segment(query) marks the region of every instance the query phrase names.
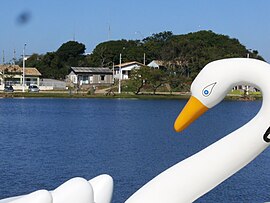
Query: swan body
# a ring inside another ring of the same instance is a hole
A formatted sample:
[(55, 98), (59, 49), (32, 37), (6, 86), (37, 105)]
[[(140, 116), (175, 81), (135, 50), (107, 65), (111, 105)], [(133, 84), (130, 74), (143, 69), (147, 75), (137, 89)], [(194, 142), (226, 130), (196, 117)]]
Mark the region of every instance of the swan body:
[(76, 202), (81, 203), (94, 203), (94, 194), (93, 189), (90, 183), (86, 180), (82, 178), (74, 178), (66, 182), (51, 192), (53, 199), (53, 203), (72, 203)]
[(0, 203), (76, 203), (110, 203), (111, 201), (113, 190), (113, 179), (108, 174), (103, 174), (92, 179), (88, 181), (82, 178), (74, 178), (67, 181), (58, 187), (54, 191), (41, 190), (31, 193), (27, 195), (8, 198), (6, 199), (0, 200)]
[(24, 196), (25, 197), (20, 198), (16, 200), (10, 201), (10, 203), (53, 203), (52, 199), (52, 195), (48, 191), (44, 190), (40, 190), (35, 192), (34, 192)]
[(104, 174), (99, 176), (98, 176), (90, 180), (89, 182), (92, 186), (94, 190), (94, 197), (95, 203), (110, 203), (112, 198), (113, 190), (113, 179), (108, 175)]
[(192, 96), (182, 111), (176, 119), (174, 127), (178, 132), (183, 130), (202, 114), (223, 100), (227, 92), (235, 86), (244, 84), (256, 87), (262, 91), (264, 98), (260, 111), (253, 119), (242, 127), (206, 148), (190, 157), (178, 163), (157, 176), (132, 195), (125, 203), (143, 203), (147, 202), (164, 203), (182, 203), (193, 202), (245, 166), (261, 153), (265, 148), (269, 146), (270, 120), (270, 64), (255, 59), (237, 58), (233, 59), (225, 59), (212, 62), (205, 66), (192, 83), (191, 90)]

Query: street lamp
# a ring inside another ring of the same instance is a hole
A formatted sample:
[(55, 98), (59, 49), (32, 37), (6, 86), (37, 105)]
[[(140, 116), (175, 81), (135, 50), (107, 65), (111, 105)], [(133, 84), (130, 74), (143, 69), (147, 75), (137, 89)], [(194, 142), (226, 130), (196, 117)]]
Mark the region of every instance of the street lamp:
[(25, 92), (25, 53), (26, 43), (24, 44), (23, 53), (23, 71), (22, 86), (22, 91)]
[[(246, 85), (246, 95), (249, 95), (249, 87), (250, 86)], [(250, 58), (250, 53), (252, 50), (253, 49), (248, 49), (247, 56), (247, 58)]]
[(121, 92), (121, 86), (122, 72), (121, 67), (122, 55), (120, 52), (120, 57), (119, 70), (119, 74), (120, 74), (119, 78), (118, 91), (119, 95)]
[(115, 81), (115, 78), (114, 80), (115, 75), (114, 70), (115, 72), (114, 67), (114, 62), (112, 62), (113, 75), (113, 85)]
[[(120, 53), (120, 57), (119, 61), (120, 59), (119, 64), (119, 73), (120, 77), (119, 78), (118, 93), (120, 94), (121, 92), (121, 87), (122, 73), (122, 53)], [(123, 47), (122, 50), (125, 50), (125, 47)]]

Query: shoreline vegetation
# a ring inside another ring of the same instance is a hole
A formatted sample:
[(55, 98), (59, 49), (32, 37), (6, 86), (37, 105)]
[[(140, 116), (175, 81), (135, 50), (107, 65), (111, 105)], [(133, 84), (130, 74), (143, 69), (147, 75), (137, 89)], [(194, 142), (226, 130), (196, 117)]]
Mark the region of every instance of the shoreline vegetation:
[[(91, 94), (88, 92), (81, 91), (77, 92), (73, 91), (43, 91), (38, 93), (20, 92), (11, 92), (13, 93), (0, 92), (0, 98), (95, 98), (114, 99), (112, 98), (119, 99), (174, 99), (187, 100), (190, 96), (190, 92), (181, 93), (179, 92), (158, 92), (154, 94), (150, 92), (144, 92), (140, 94), (136, 94), (127, 92), (119, 94), (117, 93), (107, 94), (101, 93), (97, 93)], [(254, 93), (250, 93), (247, 95), (242, 94), (244, 93), (234, 92), (230, 92), (225, 98), (225, 100), (248, 101), (260, 100), (262, 97), (261, 93), (258, 92)]]
[[(63, 44), (55, 51), (44, 54), (33, 53), (27, 60), (27, 67), (34, 67), (42, 74), (42, 78), (51, 78), (63, 81), (66, 77), (66, 88), (61, 91), (42, 91), (38, 93), (24, 93), (20, 92), (6, 93), (0, 93), (0, 97), (37, 97), (60, 98), (124, 98), (147, 99), (188, 99), (190, 95), (189, 91), (191, 83), (205, 65), (212, 61), (225, 58), (248, 57), (265, 61), (259, 54), (257, 50), (250, 50), (240, 43), (238, 39), (232, 38), (226, 35), (217, 34), (209, 30), (203, 30), (186, 34), (176, 35), (169, 31), (162, 32), (153, 34), (141, 40), (112, 40), (100, 43), (96, 46), (91, 54), (85, 54), (86, 45), (75, 41), (69, 41)], [(86, 73), (84, 80), (88, 80), (87, 85), (83, 83), (83, 78), (78, 77), (76, 83), (67, 76), (71, 71), (71, 67), (86, 67), (97, 68), (102, 67), (111, 68), (115, 73), (112, 72), (114, 80), (109, 83), (99, 83), (92, 84), (90, 77)], [(242, 89), (237, 92), (231, 92), (225, 99), (247, 101), (260, 99), (260, 94), (251, 92), (247, 95)], [(126, 62), (137, 62), (141, 64), (140, 68), (133, 68), (129, 73), (129, 70), (125, 71), (125, 80), (122, 75), (121, 84), (122, 94), (118, 94), (118, 89), (120, 74), (120, 67)], [(8, 74), (5, 71), (4, 82), (13, 81), (14, 77), (12, 73)], [(15, 63), (22, 66), (24, 61), (20, 60)], [(146, 64), (150, 65), (153, 61), (154, 65), (151, 69)], [(118, 74), (118, 78), (114, 77)]]

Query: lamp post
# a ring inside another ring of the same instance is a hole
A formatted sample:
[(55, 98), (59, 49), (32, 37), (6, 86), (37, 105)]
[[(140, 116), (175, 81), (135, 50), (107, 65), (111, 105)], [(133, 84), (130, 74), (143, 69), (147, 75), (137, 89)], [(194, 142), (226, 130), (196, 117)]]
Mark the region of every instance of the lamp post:
[[(121, 91), (121, 87), (122, 73), (122, 53), (120, 53), (119, 66), (119, 77), (120, 75), (119, 80), (118, 92), (120, 95)], [(124, 48), (123, 46), (122, 51), (125, 50), (125, 46)]]
[(120, 57), (119, 70), (119, 81), (118, 92), (120, 95), (121, 91), (121, 86), (122, 72), (121, 67), (122, 55), (120, 52)]
[(25, 53), (26, 43), (24, 44), (23, 53), (23, 71), (22, 86), (22, 92), (25, 92)]
[[(249, 95), (249, 91), (248, 93), (249, 90), (249, 86), (247, 85), (246, 85), (246, 95)], [(252, 50), (253, 49), (248, 49), (247, 58), (250, 58), (250, 53)]]
[(113, 85), (114, 83), (115, 80), (114, 79), (115, 75), (114, 70), (114, 61), (112, 65), (113, 73)]

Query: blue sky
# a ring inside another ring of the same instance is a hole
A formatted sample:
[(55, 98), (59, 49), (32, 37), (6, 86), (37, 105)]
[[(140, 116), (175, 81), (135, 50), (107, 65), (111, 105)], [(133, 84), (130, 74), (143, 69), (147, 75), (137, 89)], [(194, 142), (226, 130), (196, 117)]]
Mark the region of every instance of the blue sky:
[[(57, 50), (63, 43), (73, 39), (74, 35), (76, 40), (85, 44), (87, 48), (86, 52), (91, 52), (96, 45), (103, 41), (123, 39), (141, 39), (155, 33), (166, 31), (171, 31), (175, 34), (184, 34), (201, 30), (211, 30), (220, 34), (224, 34), (237, 39), (249, 49), (256, 49), (270, 63), (270, 25), (269, 21), (270, 17), (270, 0), (190, 0), (123, 0), (1, 0), (0, 11), (0, 55), (2, 64), (2, 52), (5, 51), (6, 63), (12, 58), (14, 48), (15, 49), (17, 58), (22, 54), (24, 43), (27, 43), (26, 50), (26, 54), (38, 53), (40, 54)], [(26, 22), (18, 23), (21, 16), (26, 16)]]

